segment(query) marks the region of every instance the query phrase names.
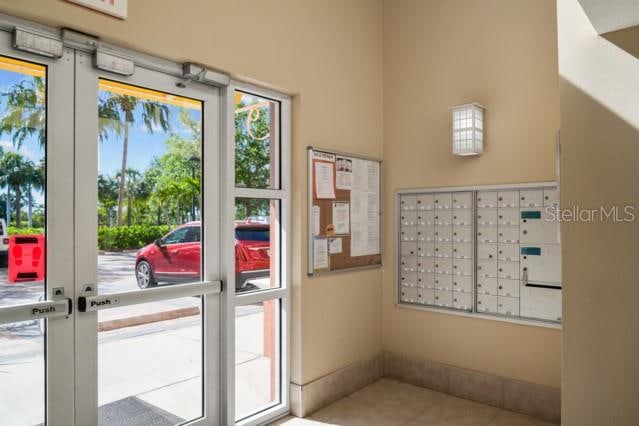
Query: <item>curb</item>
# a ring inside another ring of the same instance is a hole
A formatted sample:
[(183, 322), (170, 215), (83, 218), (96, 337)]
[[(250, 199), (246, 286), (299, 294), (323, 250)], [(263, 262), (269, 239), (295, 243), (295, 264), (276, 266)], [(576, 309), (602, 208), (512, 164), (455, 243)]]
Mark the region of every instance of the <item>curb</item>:
[(98, 332), (109, 331), (129, 327), (131, 327), (185, 317), (199, 315), (200, 311), (200, 307), (192, 307), (188, 308), (182, 308), (158, 313), (136, 316), (120, 319), (105, 321), (98, 323)]

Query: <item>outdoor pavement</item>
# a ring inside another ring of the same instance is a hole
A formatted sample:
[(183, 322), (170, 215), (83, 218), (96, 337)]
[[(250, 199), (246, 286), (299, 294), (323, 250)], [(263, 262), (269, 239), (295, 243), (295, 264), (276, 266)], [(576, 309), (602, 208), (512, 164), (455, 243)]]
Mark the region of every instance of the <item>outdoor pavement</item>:
[[(99, 379), (99, 405), (112, 411), (146, 408), (168, 413), (178, 418), (187, 420), (201, 416), (202, 328), (201, 318), (198, 314), (105, 331), (98, 333)], [(44, 400), (44, 338), (36, 320), (0, 326), (0, 424), (32, 426), (43, 422)], [(270, 403), (270, 359), (263, 355), (263, 305), (251, 305), (238, 308), (236, 312), (236, 367), (237, 413), (247, 413)], [(119, 292), (138, 289), (133, 273), (135, 258), (133, 253), (108, 253), (100, 255), (98, 263), (99, 293)], [(127, 318), (187, 308), (199, 308), (201, 301), (197, 296), (99, 311), (99, 323), (113, 324), (115, 320), (124, 320), (125, 325)], [(0, 268), (0, 307), (37, 301), (43, 294), (43, 283), (6, 284), (6, 268)]]

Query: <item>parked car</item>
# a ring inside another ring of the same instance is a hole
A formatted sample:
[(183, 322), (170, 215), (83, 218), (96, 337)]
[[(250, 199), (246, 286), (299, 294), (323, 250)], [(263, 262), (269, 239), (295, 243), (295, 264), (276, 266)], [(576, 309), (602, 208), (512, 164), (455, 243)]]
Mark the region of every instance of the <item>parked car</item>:
[[(163, 237), (137, 251), (135, 269), (137, 284), (142, 289), (156, 286), (160, 282), (178, 283), (196, 281), (200, 280), (201, 263), (201, 228), (200, 221), (187, 223), (173, 230)], [(250, 279), (268, 276), (270, 269), (270, 228), (268, 224), (247, 222), (235, 224), (235, 261), (236, 291), (242, 291)]]
[(7, 267), (8, 263), (9, 241), (8, 229), (6, 223), (5, 219), (0, 219), (0, 267)]

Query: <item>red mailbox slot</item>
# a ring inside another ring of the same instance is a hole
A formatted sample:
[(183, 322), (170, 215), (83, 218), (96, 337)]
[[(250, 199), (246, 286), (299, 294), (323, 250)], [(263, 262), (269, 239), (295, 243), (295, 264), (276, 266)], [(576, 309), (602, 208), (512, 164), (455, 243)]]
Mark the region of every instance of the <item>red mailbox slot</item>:
[(44, 281), (45, 262), (44, 255), (44, 235), (15, 235), (10, 237), (9, 245), (8, 274), (8, 279), (9, 283), (25, 282), (32, 281)]

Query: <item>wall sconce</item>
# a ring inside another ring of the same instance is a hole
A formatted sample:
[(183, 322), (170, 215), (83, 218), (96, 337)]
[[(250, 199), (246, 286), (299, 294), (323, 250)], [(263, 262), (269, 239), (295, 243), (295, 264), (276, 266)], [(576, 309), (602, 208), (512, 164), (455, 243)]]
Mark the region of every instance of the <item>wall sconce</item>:
[(483, 125), (484, 107), (477, 103), (471, 103), (462, 105), (451, 107), (452, 115), (452, 142), (453, 154), (463, 156), (477, 155), (483, 153)]

